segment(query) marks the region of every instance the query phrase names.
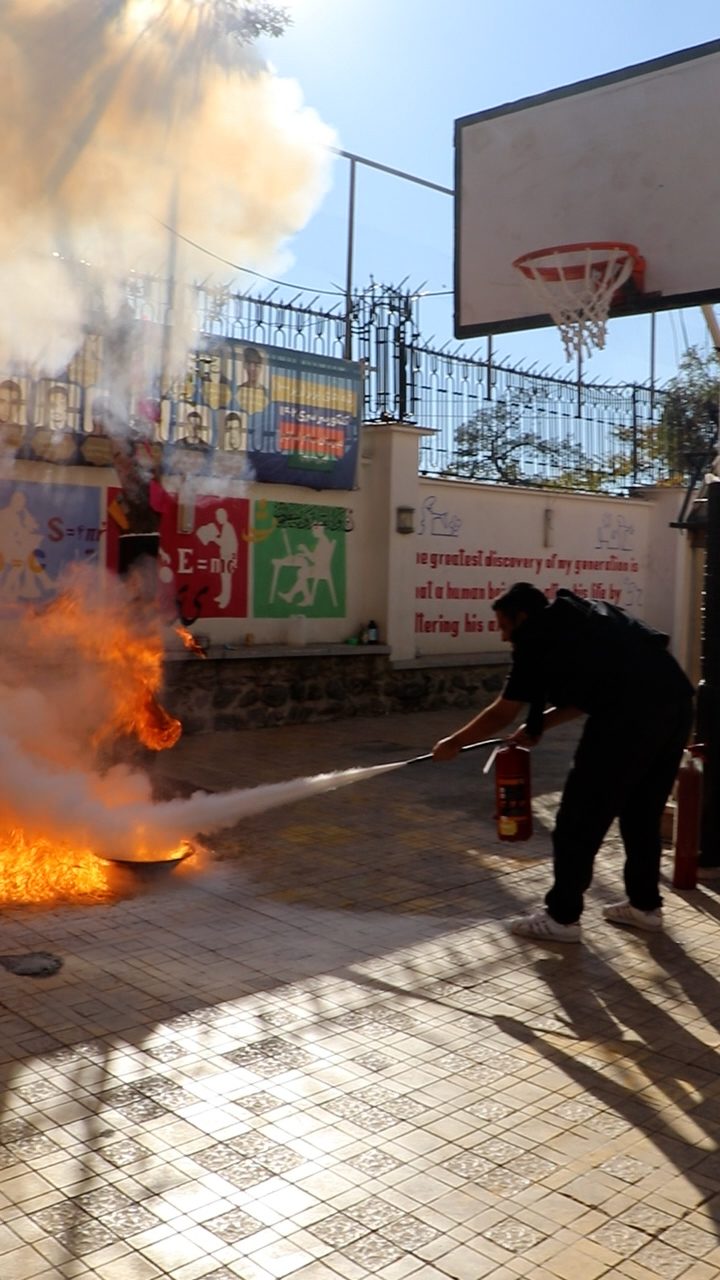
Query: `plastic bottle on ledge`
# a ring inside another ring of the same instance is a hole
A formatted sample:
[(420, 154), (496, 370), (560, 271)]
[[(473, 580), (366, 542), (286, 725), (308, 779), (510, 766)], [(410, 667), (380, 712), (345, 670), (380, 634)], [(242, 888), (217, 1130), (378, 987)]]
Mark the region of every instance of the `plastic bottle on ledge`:
[(367, 642), (370, 644), (375, 644), (379, 643), (379, 632), (377, 624), (374, 620), (370, 620), (367, 627)]

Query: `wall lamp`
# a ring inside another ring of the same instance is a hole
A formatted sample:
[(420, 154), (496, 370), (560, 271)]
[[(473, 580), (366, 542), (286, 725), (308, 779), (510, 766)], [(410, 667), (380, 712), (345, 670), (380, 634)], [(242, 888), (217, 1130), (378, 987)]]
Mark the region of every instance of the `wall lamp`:
[(401, 534), (412, 534), (415, 530), (415, 508), (407, 506), (398, 506), (396, 509), (396, 531)]

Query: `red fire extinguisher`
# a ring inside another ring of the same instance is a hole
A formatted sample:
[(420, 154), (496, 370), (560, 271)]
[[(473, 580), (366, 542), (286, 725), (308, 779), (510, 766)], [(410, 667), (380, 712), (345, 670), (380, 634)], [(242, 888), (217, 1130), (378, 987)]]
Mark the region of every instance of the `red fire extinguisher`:
[(510, 742), (495, 752), (495, 783), (497, 832), (500, 839), (506, 841), (518, 841), (530, 839), (532, 831), (530, 750)]
[(677, 778), (674, 840), (675, 852), (672, 885), (680, 889), (692, 889), (696, 887), (702, 801), (703, 761), (703, 744), (694, 744), (684, 752)]

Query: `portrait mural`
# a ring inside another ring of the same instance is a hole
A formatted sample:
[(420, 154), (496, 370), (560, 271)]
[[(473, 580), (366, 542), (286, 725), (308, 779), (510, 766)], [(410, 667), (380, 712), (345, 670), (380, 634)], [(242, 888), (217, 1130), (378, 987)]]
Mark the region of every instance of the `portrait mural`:
[(107, 440), (134, 432), (172, 452), (167, 465), (186, 474), (229, 474), (265, 483), (287, 484), (314, 489), (352, 489), (356, 477), (362, 393), (360, 365), (336, 358), (254, 342), (211, 337), (204, 348), (188, 354), (184, 374), (164, 384), (153, 369), (150, 354), (162, 351), (164, 331), (160, 325), (127, 319), (118, 332), (89, 334), (64, 373), (55, 378), (31, 378), (29, 371), (0, 373), (0, 443), (23, 457), (61, 464), (105, 466), (113, 464)]

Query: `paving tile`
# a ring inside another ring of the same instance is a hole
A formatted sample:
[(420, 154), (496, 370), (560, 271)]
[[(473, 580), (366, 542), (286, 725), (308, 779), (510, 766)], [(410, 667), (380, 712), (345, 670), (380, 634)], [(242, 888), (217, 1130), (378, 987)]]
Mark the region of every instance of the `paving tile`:
[[(606, 1280), (713, 1280), (720, 1270), (720, 1124), (716, 1056), (720, 1047), (720, 946), (708, 887), (693, 900), (665, 891), (669, 934), (647, 940), (605, 926), (599, 907), (617, 893), (618, 845), (612, 832), (598, 858), (583, 948), (561, 957), (507, 935), (501, 921), (540, 901), (549, 877), (546, 859), (523, 865), (499, 853), (490, 821), (478, 813), (476, 771), (460, 760), (453, 771), (404, 772), (250, 819), (218, 839), (202, 875), (111, 904), (3, 914), (8, 949), (53, 948), (69, 958), (50, 988), (13, 982), (0, 1015), (0, 1073), (6, 1104), (0, 1124), (0, 1271), (1, 1280), (56, 1274), (64, 1280), (368, 1280), (512, 1280)], [(147, 766), (168, 791), (210, 771), (218, 789), (284, 779), (374, 755), (390, 734), (412, 755), (458, 723), (456, 714), (438, 713), (186, 739)], [(537, 795), (556, 796), (572, 750), (570, 727), (535, 757)]]
[(31, 1280), (35, 1277), (46, 1276), (48, 1263), (46, 1258), (28, 1245), (20, 1248), (11, 1250), (2, 1255), (3, 1280)]

